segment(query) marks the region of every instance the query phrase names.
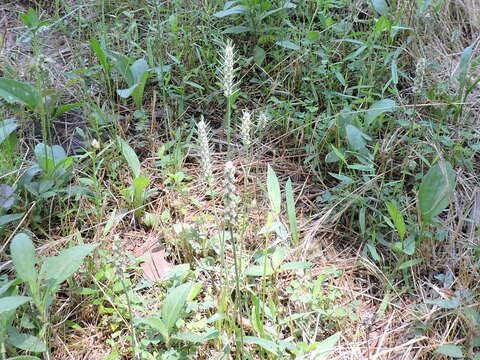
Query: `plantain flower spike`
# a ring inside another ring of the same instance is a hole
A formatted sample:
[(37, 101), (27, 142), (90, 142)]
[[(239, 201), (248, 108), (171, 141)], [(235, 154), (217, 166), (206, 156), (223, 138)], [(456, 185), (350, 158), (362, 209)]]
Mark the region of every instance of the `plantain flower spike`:
[(259, 133), (263, 133), (266, 128), (268, 124), (268, 120), (269, 120), (267, 115), (265, 112), (261, 112), (258, 117), (257, 124), (257, 129)]
[(235, 93), (234, 86), (235, 88), (234, 79), (235, 67), (234, 50), (234, 46), (231, 40), (229, 39), (226, 44), (224, 50), (222, 57), (223, 62), (222, 67), (222, 83), (225, 97), (228, 98)]
[(415, 77), (414, 81), (413, 90), (412, 88), (414, 94), (417, 95), (421, 93), (423, 87), (426, 68), (426, 59), (422, 57), (422, 58), (418, 59), (416, 66)]
[(249, 110), (245, 109), (243, 112), (242, 120), (240, 126), (240, 133), (242, 142), (245, 148), (247, 149), (250, 147), (251, 143), (251, 127), (252, 129), (251, 113)]
[(203, 173), (204, 178), (209, 187), (213, 187), (213, 182), (214, 178), (213, 176), (212, 157), (211, 150), (209, 142), (210, 135), (210, 131), (208, 127), (203, 118), (198, 122), (197, 127), (197, 140), (200, 151), (200, 162)]

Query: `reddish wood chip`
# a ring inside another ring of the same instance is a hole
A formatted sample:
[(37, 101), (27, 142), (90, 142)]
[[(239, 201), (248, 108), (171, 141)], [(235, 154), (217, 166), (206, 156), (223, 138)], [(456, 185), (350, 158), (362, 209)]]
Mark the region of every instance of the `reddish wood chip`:
[(144, 274), (144, 278), (150, 281), (156, 282), (161, 280), (174, 265), (165, 260), (165, 250), (159, 250), (157, 251), (153, 251), (148, 253), (146, 260), (142, 265), (143, 270)]

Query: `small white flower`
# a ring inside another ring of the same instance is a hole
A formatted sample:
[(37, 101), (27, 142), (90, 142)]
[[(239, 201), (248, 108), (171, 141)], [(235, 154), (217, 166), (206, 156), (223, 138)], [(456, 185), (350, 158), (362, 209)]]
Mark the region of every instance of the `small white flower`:
[(251, 114), (249, 110), (245, 109), (243, 112), (242, 120), (240, 126), (240, 133), (243, 145), (247, 149), (250, 147), (251, 143), (251, 129), (252, 127)]

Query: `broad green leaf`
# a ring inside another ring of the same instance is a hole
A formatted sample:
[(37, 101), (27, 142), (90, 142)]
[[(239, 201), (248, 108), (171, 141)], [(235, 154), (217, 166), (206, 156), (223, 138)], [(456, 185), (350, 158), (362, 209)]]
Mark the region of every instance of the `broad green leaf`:
[(265, 59), (266, 53), (265, 55), (265, 50), (257, 45), (254, 49), (253, 52), (253, 57), (256, 65), (261, 66), (263, 63)]
[(299, 270), (308, 269), (312, 267), (313, 265), (312, 263), (308, 262), (289, 262), (284, 264), (280, 267), (280, 271), (295, 270)]
[(396, 229), (399, 234), (401, 240), (403, 241), (406, 231), (406, 227), (402, 213), (401, 213), (393, 203), (389, 202), (387, 204), (387, 208), (394, 225)]
[(269, 164), (267, 172), (267, 188), (272, 212), (276, 215), (280, 215), (281, 209), (281, 195), (279, 182), (277, 177), (273, 169), (272, 169)]
[(188, 298), (190, 291), (192, 287), (192, 283), (185, 283), (169, 291), (169, 293), (165, 299), (161, 311), (162, 319), (166, 326), (168, 333), (170, 334), (175, 326), (176, 322), (180, 319)]
[(6, 359), (9, 360), (39, 360), (41, 359), (35, 356), (29, 356), (25, 355), (23, 356), (17, 356), (10, 358)]
[(121, 89), (117, 90), (118, 95), (123, 98), (127, 98), (132, 95), (135, 97), (135, 93), (139, 92), (143, 92), (144, 86), (149, 75), (148, 71), (149, 68), (147, 62), (143, 59), (139, 59), (132, 64), (129, 68), (129, 72), (132, 78), (129, 84), (130, 88), (119, 90)]
[(249, 276), (254, 276), (258, 277), (263, 276), (269, 276), (273, 274), (274, 272), (272, 268), (268, 263), (265, 267), (265, 265), (252, 265), (248, 267), (247, 268), (244, 272), (244, 275)]
[(346, 160), (343, 149), (340, 149), (336, 148), (333, 144), (329, 144), (332, 150), (329, 154), (328, 153), (325, 160), (328, 162), (335, 162), (339, 160), (340, 160), (345, 164), (347, 163)]
[(48, 176), (53, 176), (55, 172), (59, 176), (63, 174), (66, 166), (61, 166), (68, 160), (67, 155), (65, 151), (61, 146), (57, 145), (51, 146), (40, 143), (36, 145), (34, 150), (36, 158), (39, 164), (42, 169)]
[(1, 284), (0, 287), (0, 295), (3, 295), (10, 287), (16, 280), (12, 280)]
[(50, 289), (60, 284), (72, 275), (81, 265), (85, 257), (91, 253), (96, 248), (97, 244), (91, 244), (87, 245), (79, 245), (61, 251), (58, 256), (50, 257), (46, 258), (44, 261), (40, 272), (42, 279), (47, 281)]
[(0, 145), (4, 142), (7, 137), (17, 129), (18, 125), (15, 121), (15, 119), (11, 118), (13, 119), (8, 119), (1, 121), (0, 122)]
[(393, 100), (389, 99), (384, 99), (378, 101), (371, 105), (369, 109), (366, 114), (366, 124), (369, 125), (375, 121), (377, 117), (386, 112), (390, 112), (391, 111), (395, 108), (396, 104), (397, 103)]
[(210, 340), (217, 339), (220, 333), (216, 330), (212, 330), (202, 334), (197, 334), (190, 332), (184, 332), (176, 334), (174, 338), (183, 341), (194, 343), (205, 343)]
[(134, 85), (126, 89), (118, 89), (117, 92), (118, 95), (123, 98), (127, 98), (130, 97), (138, 86), (140, 84), (134, 84)]
[(130, 87), (134, 85), (134, 78), (131, 72), (130, 68), (131, 60), (126, 56), (122, 54), (112, 51), (108, 51), (108, 55), (112, 61), (117, 72), (120, 73), (124, 80), (128, 85)]
[(277, 41), (276, 44), (286, 49), (293, 50), (300, 50), (301, 48), (300, 46), (288, 40), (283, 40), (281, 41)]
[(458, 73), (458, 77), (460, 85), (460, 93), (462, 97), (463, 95), (463, 91), (466, 85), (466, 82), (471, 60), (473, 54), (474, 44), (473, 44), (463, 50), (461, 57), (460, 64)]
[[(41, 143), (37, 145), (39, 146), (37, 147), (41, 148), (45, 146), (51, 157), (54, 161), (54, 164), (57, 165), (61, 162), (65, 160), (67, 157), (67, 155), (65, 151), (62, 146), (56, 145), (50, 147), (47, 145), (43, 145), (45, 144)], [(35, 154), (40, 157), (45, 155), (45, 151), (39, 150), (36, 146), (35, 150)]]
[(104, 71), (108, 74), (110, 67), (107, 60), (107, 55), (98, 40), (94, 38), (90, 39), (90, 44), (92, 49), (95, 53), (96, 54), (101, 65)]
[(377, 13), (383, 16), (387, 17), (390, 11), (389, 7), (386, 1), (387, 0), (371, 0), (373, 6)]
[(419, 258), (415, 259), (409, 260), (401, 264), (398, 268), (398, 270), (401, 270), (409, 268), (418, 264), (422, 262), (423, 260), (422, 258)]
[(0, 216), (0, 228), (5, 225), (11, 222), (13, 222), (20, 219), (24, 216), (25, 213), (14, 213), (16, 214), (11, 214)]
[(411, 256), (412, 255), (415, 253), (416, 245), (416, 238), (415, 234), (410, 234), (402, 243), (402, 249), (404, 253)]
[(19, 103), (24, 105), (28, 107), (33, 110), (37, 107), (41, 100), (40, 94), (35, 87), (27, 83), (20, 82), (15, 80), (4, 78), (0, 78), (0, 99), (3, 99), (9, 103)]
[(67, 104), (62, 105), (55, 109), (54, 117), (55, 116), (59, 116), (71, 110), (79, 107), (83, 105), (83, 103), (81, 102), (77, 102), (73, 103)]
[(154, 329), (158, 331), (165, 339), (166, 340), (168, 340), (169, 336), (169, 332), (167, 327), (165, 323), (162, 319), (155, 317), (149, 317), (151, 318), (144, 319), (143, 322), (144, 323), (150, 326)]
[(23, 350), (32, 352), (37, 353), (46, 351), (46, 345), (42, 340), (35, 336), (18, 332), (15, 328), (11, 327), (8, 333), (9, 339), (10, 344), (18, 348)]
[(247, 12), (248, 10), (245, 6), (241, 5), (239, 5), (214, 13), (213, 16), (220, 18), (237, 14), (242, 14)]
[(6, 184), (0, 184), (0, 209), (8, 210), (13, 206), (15, 202), (15, 198), (14, 189)]
[(37, 259), (35, 255), (35, 249), (33, 243), (28, 235), (24, 233), (18, 233), (12, 240), (10, 247), (11, 255), (14, 266), (18, 277), (24, 281), (28, 283), (33, 283), (37, 281), (37, 272), (35, 268), (35, 264), (37, 263)]
[(311, 311), (307, 312), (295, 313), (284, 318), (280, 319), (279, 324), (282, 325), (288, 324), (289, 322), (294, 321), (300, 319), (305, 319), (307, 315), (308, 316), (315, 313), (315, 311)]
[(458, 308), (462, 305), (460, 301), (457, 297), (453, 297), (448, 299), (444, 299), (440, 298), (431, 300), (426, 300), (426, 303), (429, 304), (435, 305), (441, 308), (448, 309), (456, 309)]
[(6, 296), (8, 297), (4, 297), (0, 298), (0, 314), (1, 314), (5, 312), (13, 310), (27, 302), (32, 299), (30, 297), (22, 296)]
[(126, 141), (118, 137), (118, 141), (120, 145), (121, 151), (129, 166), (134, 176), (134, 178), (136, 178), (140, 176), (140, 171), (141, 169), (139, 160), (136, 154)]
[(245, 344), (252, 344), (257, 345), (271, 353), (275, 355), (275, 356), (279, 356), (278, 349), (278, 345), (274, 342), (270, 340), (264, 339), (257, 337), (249, 336), (245, 336), (243, 339)]
[(271, 256), (271, 262), (273, 269), (277, 270), (284, 261), (288, 255), (288, 251), (285, 247), (281, 246), (277, 246)]
[(292, 245), (297, 246), (299, 240), (298, 227), (296, 214), (295, 203), (292, 185), (290, 177), (285, 186), (286, 202), (287, 212), (292, 240)]
[(149, 68), (147, 63), (144, 59), (140, 59), (136, 61), (130, 66), (130, 70), (133, 76), (134, 82), (136, 83), (140, 83), (141, 79), (148, 70)]
[(341, 334), (341, 332), (337, 332), (337, 333), (322, 341), (315, 349), (310, 355), (312, 355), (315, 357), (308, 357), (317, 360), (326, 360), (330, 355), (340, 338)]
[(463, 358), (464, 356), (462, 349), (458, 346), (454, 344), (445, 344), (438, 347), (435, 351), (436, 353), (448, 356), (454, 358)]
[(333, 172), (329, 172), (330, 175), (338, 180), (347, 184), (351, 184), (355, 182), (352, 178), (344, 175), (332, 173)]
[[(137, 201), (141, 201), (146, 188), (147, 188), (151, 181), (147, 178), (149, 177), (142, 176), (138, 176), (140, 177), (136, 177), (133, 181), (134, 190), (135, 194), (135, 198)], [(141, 205), (140, 203), (139, 206)]]
[(366, 244), (368, 250), (375, 261), (380, 262), (381, 260), (381, 258), (378, 253), (374, 245), (369, 243)]
[(225, 34), (238, 34), (250, 32), (254, 31), (254, 28), (245, 26), (234, 26), (226, 28), (223, 32)]
[(365, 151), (366, 151), (366, 140), (370, 141), (372, 139), (368, 135), (364, 134), (361, 130), (356, 127), (352, 125), (347, 125), (346, 128), (345, 127), (348, 142), (352, 150), (360, 152)]
[(423, 178), (419, 188), (418, 197), (419, 207), (422, 218), (425, 223), (429, 223), (432, 219), (434, 217), (441, 213), (449, 204), (449, 200), (455, 188), (456, 174), (449, 162), (440, 161), (432, 167)]
[(288, 1), (281, 6), (277, 8), (267, 11), (263, 13), (258, 16), (258, 20), (261, 21), (268, 17), (269, 16), (286, 9), (292, 9), (296, 8), (296, 4)]

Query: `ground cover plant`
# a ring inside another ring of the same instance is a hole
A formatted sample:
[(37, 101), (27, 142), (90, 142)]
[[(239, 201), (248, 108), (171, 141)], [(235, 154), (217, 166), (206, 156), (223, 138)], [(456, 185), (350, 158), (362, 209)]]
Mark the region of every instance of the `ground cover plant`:
[(476, 1), (410, 0), (246, 0), (232, 1), (4, 0), (0, 5), (0, 327), (0, 359), (480, 359), (479, 266), (480, 180), (479, 54), (480, 6)]

